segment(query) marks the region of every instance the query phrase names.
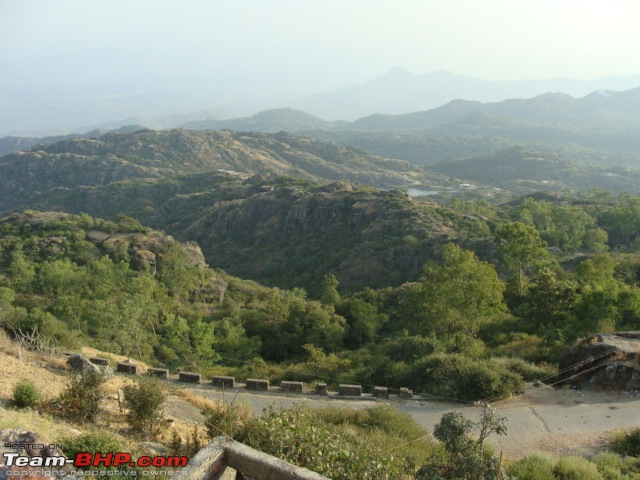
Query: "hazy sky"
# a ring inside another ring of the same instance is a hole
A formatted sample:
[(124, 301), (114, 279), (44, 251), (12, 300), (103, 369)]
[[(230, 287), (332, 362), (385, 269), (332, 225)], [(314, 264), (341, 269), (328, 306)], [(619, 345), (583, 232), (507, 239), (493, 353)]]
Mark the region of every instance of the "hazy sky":
[(101, 84), (101, 95), (121, 95), (124, 91), (174, 88), (189, 81), (195, 86), (205, 83), (224, 94), (289, 98), (361, 83), (399, 66), (419, 75), (440, 69), (490, 80), (532, 79), (566, 77), (585, 79), (640, 73), (640, 0), (186, 0), (0, 0), (0, 63), (3, 72), (1, 100), (8, 95), (56, 93), (73, 87), (78, 96), (93, 94), (92, 85)]

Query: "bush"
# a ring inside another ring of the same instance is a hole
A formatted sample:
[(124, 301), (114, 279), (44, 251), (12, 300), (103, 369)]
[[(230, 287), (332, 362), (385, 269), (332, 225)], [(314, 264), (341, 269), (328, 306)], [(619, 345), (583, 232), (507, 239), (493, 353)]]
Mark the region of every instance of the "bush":
[(595, 456), (592, 461), (597, 467), (598, 471), (603, 475), (606, 480), (623, 480), (626, 478), (621, 471), (623, 467), (623, 459), (617, 454), (610, 452), (602, 452)]
[(81, 420), (94, 421), (98, 413), (101, 402), (106, 394), (101, 387), (106, 381), (108, 376), (105, 372), (89, 369), (79, 373), (73, 373), (67, 386), (60, 396), (58, 400), (62, 405), (65, 413), (75, 416)]
[(615, 436), (611, 443), (612, 450), (622, 455), (627, 455), (636, 457), (640, 457), (640, 429), (636, 429), (629, 432), (622, 432)]
[(539, 455), (533, 455), (521, 459), (511, 465), (508, 469), (508, 474), (513, 477), (519, 480), (554, 480), (553, 470), (555, 461), (550, 457)]
[(411, 376), (404, 380), (413, 382), (407, 386), (421, 392), (428, 393), (438, 396), (467, 400), (473, 400), (484, 399), (509, 394), (523, 385), (522, 377), (509, 371), (503, 365), (491, 360), (476, 360), (457, 354), (438, 354), (421, 359), (411, 367)]
[(103, 431), (98, 432), (91, 432), (80, 435), (76, 437), (66, 438), (60, 442), (64, 447), (64, 453), (69, 458), (73, 458), (77, 453), (84, 452), (99, 452), (101, 453), (126, 451), (126, 449), (122, 442), (117, 438), (111, 434)]
[[(107, 453), (124, 452), (129, 451), (126, 445), (116, 437), (109, 433), (101, 431), (99, 432), (91, 432), (80, 435), (76, 437), (65, 438), (60, 441), (64, 448), (63, 451), (67, 458), (73, 458), (79, 453), (83, 452), (94, 453), (98, 452), (103, 455)], [(131, 476), (136, 476), (138, 472), (128, 469), (129, 466), (115, 467), (107, 467), (101, 465), (99, 466), (79, 467), (80, 469), (91, 473), (91, 475), (85, 473), (85, 477), (102, 480), (111, 480), (114, 478), (127, 478)], [(104, 472), (102, 475), (98, 472)]]
[(557, 372), (557, 368), (549, 364), (542, 364), (538, 365), (526, 361), (521, 358), (495, 358), (491, 360), (496, 363), (503, 366), (510, 371), (519, 375), (527, 382), (530, 382), (545, 377), (549, 377), (555, 375)]
[(127, 417), (127, 421), (135, 433), (139, 433), (146, 437), (157, 435), (165, 425), (161, 408), (168, 395), (168, 388), (166, 383), (157, 378), (150, 376), (142, 376), (133, 383), (126, 385), (122, 388), (124, 395), (124, 405), (128, 410)]
[(604, 478), (599, 472), (595, 464), (582, 457), (574, 456), (567, 456), (559, 459), (554, 468), (553, 472), (557, 479), (562, 480), (604, 480)]
[(333, 425), (328, 424), (319, 419), (313, 412), (300, 408), (295, 408), (290, 410), (267, 410), (262, 417), (255, 417), (249, 420), (235, 439), (252, 447), (290, 462), (336, 479), (351, 479), (408, 478), (407, 465), (398, 458), (384, 452), (388, 447), (379, 450), (360, 435), (351, 435)]
[(36, 406), (40, 398), (40, 395), (34, 383), (28, 380), (22, 380), (16, 384), (13, 390), (13, 397), (14, 403), (20, 408)]

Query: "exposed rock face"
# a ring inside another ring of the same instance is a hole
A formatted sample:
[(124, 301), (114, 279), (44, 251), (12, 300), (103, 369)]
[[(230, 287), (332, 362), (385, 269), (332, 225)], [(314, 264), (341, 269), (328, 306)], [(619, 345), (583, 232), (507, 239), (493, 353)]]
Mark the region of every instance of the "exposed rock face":
[(614, 390), (633, 390), (640, 389), (640, 365), (639, 361), (640, 343), (640, 332), (619, 332), (614, 334), (597, 334), (589, 336), (578, 343), (572, 352), (562, 359), (559, 366), (564, 375), (566, 381), (577, 385), (592, 386), (599, 389)]
[(152, 274), (156, 274), (156, 255), (152, 252), (148, 250), (144, 249), (136, 249), (133, 253), (133, 260), (137, 263), (139, 268), (143, 270), (147, 271)]
[(201, 268), (208, 268), (205, 258), (199, 246), (191, 242), (187, 241), (187, 242), (183, 244), (183, 248), (187, 256), (187, 261), (189, 265)]

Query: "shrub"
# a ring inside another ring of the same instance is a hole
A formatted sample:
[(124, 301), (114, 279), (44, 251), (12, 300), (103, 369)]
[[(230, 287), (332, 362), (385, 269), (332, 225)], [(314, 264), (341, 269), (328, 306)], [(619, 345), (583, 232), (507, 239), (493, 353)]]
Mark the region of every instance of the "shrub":
[[(66, 438), (59, 442), (63, 445), (64, 454), (69, 458), (74, 458), (77, 453), (86, 452), (92, 453), (97, 452), (103, 455), (109, 453), (121, 452), (129, 450), (121, 440), (109, 433), (102, 431), (98, 432), (91, 432), (80, 435), (76, 437)], [(136, 476), (138, 472), (128, 469), (128, 464), (121, 467), (105, 467), (103, 464), (98, 466), (78, 467), (86, 472), (83, 477), (102, 480), (111, 480), (114, 478), (126, 478), (132, 476)], [(91, 472), (90, 476), (87, 472)]]
[(30, 407), (36, 406), (40, 398), (40, 395), (34, 383), (28, 380), (22, 380), (16, 384), (13, 390), (13, 399), (15, 403), (19, 408)]
[(508, 394), (522, 386), (523, 382), (521, 376), (509, 371), (503, 366), (491, 360), (476, 360), (457, 354), (438, 354), (421, 359), (411, 367), (413, 385), (407, 385), (415, 390), (439, 396), (468, 400), (484, 399)]
[(623, 459), (617, 454), (610, 452), (601, 452), (592, 459), (592, 462), (596, 465), (599, 472), (603, 475), (606, 480), (623, 480), (625, 477), (621, 471), (623, 467)]
[(69, 458), (73, 458), (77, 453), (84, 452), (98, 452), (102, 453), (111, 452), (118, 452), (126, 450), (122, 442), (116, 437), (109, 433), (102, 431), (97, 432), (91, 432), (80, 435), (76, 437), (68, 438), (63, 439), (60, 443), (64, 446), (64, 453)]
[(403, 461), (369, 444), (367, 440), (355, 435), (349, 435), (335, 426), (322, 422), (313, 412), (300, 408), (296, 408), (289, 410), (267, 410), (262, 417), (252, 417), (235, 439), (254, 448), (325, 475), (329, 475), (335, 479), (350, 479), (407, 478), (406, 466)]
[(499, 365), (503, 366), (510, 371), (519, 375), (527, 382), (533, 381), (545, 377), (549, 377), (553, 375), (557, 372), (557, 368), (549, 364), (534, 364), (520, 358), (508, 358), (504, 357), (492, 359), (492, 361)]
[(58, 400), (62, 405), (65, 412), (82, 420), (93, 421), (97, 415), (101, 402), (105, 396), (102, 386), (106, 381), (108, 376), (105, 372), (89, 369), (79, 373), (73, 373), (66, 388), (61, 394)]
[(238, 434), (251, 416), (250, 408), (246, 404), (222, 403), (213, 408), (207, 408), (201, 412), (205, 417), (205, 427), (210, 438), (214, 438), (223, 435), (233, 438)]
[(616, 452), (622, 455), (627, 455), (636, 457), (640, 456), (640, 429), (636, 429), (629, 432), (623, 432), (616, 435), (611, 442), (611, 446), (614, 452)]
[(599, 472), (595, 464), (582, 457), (574, 456), (567, 456), (559, 459), (554, 468), (553, 472), (557, 479), (562, 480), (604, 480), (604, 478)]
[(555, 462), (553, 459), (547, 456), (537, 455), (533, 455), (521, 459), (511, 465), (508, 469), (508, 474), (520, 480), (554, 480), (553, 470)]
[(159, 433), (164, 425), (164, 421), (161, 408), (168, 395), (168, 387), (164, 382), (157, 378), (150, 376), (142, 376), (133, 383), (126, 385), (122, 388), (124, 395), (124, 405), (128, 410), (126, 418), (133, 431), (141, 434), (146, 437), (149, 436), (153, 437)]
[(480, 480), (491, 479), (502, 476), (504, 472), (499, 460), (485, 444), (484, 440), (493, 432), (499, 435), (506, 434), (505, 418), (496, 415), (494, 411), (486, 404), (480, 421), (476, 423), (466, 418), (459, 412), (450, 412), (443, 415), (440, 421), (434, 428), (434, 437), (441, 441), (445, 452), (432, 456), (419, 470), (416, 478), (423, 480), (463, 479), (474, 480)]

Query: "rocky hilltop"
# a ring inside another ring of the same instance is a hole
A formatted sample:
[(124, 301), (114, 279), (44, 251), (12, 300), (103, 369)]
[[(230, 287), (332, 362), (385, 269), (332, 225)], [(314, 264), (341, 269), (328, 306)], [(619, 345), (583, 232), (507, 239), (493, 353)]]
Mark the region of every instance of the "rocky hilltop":
[(33, 194), (44, 192), (57, 187), (73, 188), (79, 186), (102, 185), (134, 178), (156, 179), (179, 175), (188, 175), (219, 171), (227, 171), (245, 174), (277, 174), (309, 179), (346, 180), (385, 188), (416, 184), (448, 183), (446, 177), (430, 173), (405, 161), (385, 159), (352, 147), (344, 147), (283, 132), (275, 134), (177, 130), (167, 131), (140, 130), (136, 132), (123, 134), (112, 132), (97, 138), (73, 138), (46, 145), (41, 145), (28, 152), (23, 151), (0, 158), (0, 211), (4, 212), (24, 207), (20, 202)]

